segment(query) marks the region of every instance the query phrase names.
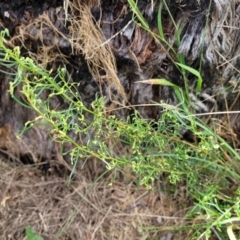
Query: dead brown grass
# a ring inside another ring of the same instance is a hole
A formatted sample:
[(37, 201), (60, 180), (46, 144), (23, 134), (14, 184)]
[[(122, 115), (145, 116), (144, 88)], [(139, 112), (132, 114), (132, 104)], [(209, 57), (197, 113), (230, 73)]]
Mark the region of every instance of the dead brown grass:
[[(189, 239), (188, 233), (174, 232), (175, 227), (186, 225), (185, 215), (187, 210), (184, 206), (190, 207), (191, 203), (187, 202), (188, 197), (184, 192), (185, 186), (180, 187), (178, 191), (170, 196), (176, 196), (176, 200), (169, 197), (168, 190), (162, 191), (163, 187), (155, 186), (153, 191), (148, 191), (144, 188), (136, 186), (135, 179), (130, 175), (128, 179), (124, 178), (118, 178), (110, 185), (114, 177), (109, 173), (107, 177), (101, 178), (97, 183), (93, 182), (99, 175), (98, 166), (91, 168), (86, 167), (82, 170), (78, 170), (71, 184), (67, 187), (67, 180), (70, 172), (64, 170), (67, 165), (50, 169), (45, 173), (41, 170), (43, 163), (36, 165), (23, 165), (17, 157), (11, 156), (12, 160), (5, 158), (0, 158), (0, 239), (25, 239), (24, 228), (30, 226), (45, 239), (81, 239), (85, 240), (96, 239), (158, 239), (162, 240), (179, 239)], [(28, 22), (17, 26), (15, 36), (7, 42), (11, 46), (19, 45), (27, 50), (29, 56), (45, 67), (49, 62), (53, 70), (56, 59), (60, 59), (63, 65), (67, 63), (69, 58), (62, 53), (59, 48), (72, 48), (68, 55), (83, 55), (94, 80), (100, 85), (105, 85), (111, 99), (112, 89), (117, 90), (117, 95), (121, 96), (121, 107), (125, 102), (125, 93), (117, 75), (117, 70), (114, 56), (109, 42), (105, 39), (100, 26), (93, 20), (90, 9), (94, 1), (87, 1), (87, 5), (81, 1), (64, 1), (65, 7), (50, 8), (36, 18), (29, 16)], [(166, 58), (166, 53), (152, 41), (154, 39), (136, 25), (134, 37), (125, 35), (131, 39), (127, 53), (132, 55), (138, 66), (143, 65), (148, 77), (158, 76), (159, 71), (168, 75), (169, 62), (160, 69), (162, 63), (162, 59)], [(187, 54), (190, 63), (196, 60), (199, 55), (200, 42), (185, 37), (179, 51)], [(11, 149), (11, 153), (16, 155), (16, 145), (15, 136), (11, 136), (11, 132), (4, 132), (5, 128), (0, 127), (0, 147)], [(238, 130), (222, 125), (219, 131), (224, 133), (225, 138), (239, 148), (239, 134), (234, 134)], [(220, 52), (228, 52), (231, 45), (226, 37), (228, 33), (224, 33), (224, 43), (218, 49), (218, 65), (228, 63), (226, 59), (220, 56)], [(205, 44), (209, 49), (206, 59), (212, 58), (212, 52), (213, 44), (209, 35)], [(121, 47), (119, 34), (113, 31), (112, 38), (115, 46)], [(216, 33), (215, 41), (219, 41), (217, 33), (220, 25), (213, 22), (212, 31)], [(35, 139), (37, 143), (30, 152), (34, 151), (39, 142), (31, 134), (30, 143)], [(239, 36), (238, 32), (229, 32), (231, 36)], [(65, 23), (67, 19), (71, 23), (67, 30)], [(233, 25), (228, 22), (218, 21), (223, 25)], [(175, 38), (171, 31), (172, 26), (169, 26), (169, 35)], [(234, 59), (233, 64), (229, 61), (228, 68), (235, 66)], [(143, 95), (138, 98), (138, 103), (147, 102), (139, 100)], [(20, 150), (23, 154), (26, 145)], [(189, 50), (192, 45), (196, 51)], [(146, 96), (152, 96), (147, 90)], [(129, 75), (130, 81), (135, 76)], [(33, 48), (37, 41), (38, 47)], [(187, 32), (186, 36), (193, 36)], [(229, 58), (235, 59), (230, 54)], [(44, 137), (42, 142), (47, 142)], [(226, 11), (225, 15), (232, 11)], [(68, 7), (72, 10), (67, 12)], [(80, 64), (75, 68), (80, 68)], [(5, 136), (10, 136), (8, 140)], [(8, 151), (8, 156), (12, 155)], [(60, 165), (59, 161), (56, 165)]]
[[(11, 38), (12, 39), (6, 43), (12, 47), (18, 45), (25, 47), (28, 51), (28, 55), (36, 61), (46, 67), (50, 62), (53, 66), (58, 56), (61, 61), (64, 64), (68, 63), (67, 57), (58, 48), (71, 48), (72, 53), (69, 52), (68, 55), (75, 54), (83, 54), (90, 72), (97, 83), (105, 85), (108, 90), (109, 95), (111, 95), (113, 89), (116, 90), (121, 97), (123, 101), (126, 100), (125, 91), (117, 75), (117, 71), (115, 58), (110, 45), (106, 40), (99, 25), (95, 23), (92, 17), (91, 9), (92, 3), (83, 4), (82, 2), (76, 1), (70, 2), (66, 0), (66, 7), (50, 8), (36, 18), (31, 20), (27, 25), (22, 25), (18, 26), (15, 36)], [(36, 55), (31, 49), (36, 41), (42, 42), (42, 47), (38, 43), (38, 52)], [(65, 27), (66, 15), (70, 25), (68, 28)], [(68, 6), (71, 10), (71, 14), (65, 11)]]
[[(76, 18), (71, 19), (71, 23), (73, 34), (73, 38), (71, 39), (76, 39), (78, 43), (81, 42), (80, 48), (75, 46), (75, 49), (79, 49), (84, 55), (90, 71), (92, 75), (98, 82), (102, 84), (106, 84), (110, 91), (111, 87), (112, 88), (117, 90), (120, 96), (125, 100), (125, 93), (123, 88), (117, 75), (117, 70), (114, 56), (110, 46), (108, 43), (104, 43), (105, 40), (99, 25), (98, 24), (94, 24), (89, 6), (82, 5), (77, 1), (75, 1), (70, 5), (73, 13), (78, 10), (81, 17), (79, 20)], [(80, 32), (75, 30), (80, 29)], [(108, 92), (111, 93), (111, 91)]]
[(167, 193), (159, 190), (149, 191), (142, 187), (137, 187), (132, 180), (127, 184), (118, 180), (109, 186), (113, 176), (110, 174), (94, 184), (88, 177), (87, 171), (83, 170), (78, 172), (74, 180), (67, 186), (67, 174), (52, 171), (45, 174), (35, 165), (30, 165), (14, 164), (5, 158), (0, 158), (0, 196), (1, 200), (0, 211), (0, 239), (24, 239), (25, 235), (25, 227), (29, 226), (45, 239), (81, 239), (85, 240), (96, 239), (168, 239), (162, 237), (172, 237), (170, 239), (187, 239), (180, 234), (173, 234), (173, 228), (182, 225), (184, 220), (185, 211), (180, 204), (168, 197)]

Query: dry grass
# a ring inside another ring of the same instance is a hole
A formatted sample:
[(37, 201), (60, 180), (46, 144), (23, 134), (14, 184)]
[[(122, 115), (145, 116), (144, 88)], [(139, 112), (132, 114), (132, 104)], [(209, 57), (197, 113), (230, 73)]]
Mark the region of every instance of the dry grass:
[[(21, 25), (17, 27), (16, 35), (7, 43), (11, 46), (19, 45), (28, 49), (28, 55), (32, 57), (36, 62), (41, 63), (44, 67), (50, 63), (53, 65), (58, 57), (63, 64), (67, 64), (69, 55), (74, 55), (83, 54), (89, 70), (96, 82), (100, 84), (105, 84), (110, 96), (113, 89), (116, 90), (123, 100), (126, 100), (124, 89), (117, 75), (117, 71), (115, 59), (111, 48), (109, 42), (105, 42), (106, 40), (99, 25), (94, 22), (91, 11), (92, 3), (90, 2), (86, 5), (79, 2), (80, 1), (67, 2), (64, 4), (69, 7), (71, 11), (67, 16), (70, 26), (65, 28), (66, 14), (66, 7), (50, 8), (37, 17), (38, 18), (31, 19), (27, 25)], [(30, 50), (33, 46), (33, 41), (39, 41), (37, 54), (33, 53), (34, 51)], [(59, 48), (71, 48), (71, 53), (69, 50), (65, 57)]]
[[(109, 44), (104, 44), (104, 37), (99, 26), (93, 22), (92, 15), (89, 6), (82, 6), (76, 0), (72, 5), (71, 3), (72, 12), (78, 10), (81, 17), (79, 22), (78, 18), (71, 19), (71, 24), (73, 32), (73, 38), (70, 39), (75, 39), (79, 42), (81, 42), (81, 51), (84, 55), (90, 71), (92, 75), (98, 82), (102, 84), (106, 84), (110, 94), (111, 93), (110, 89), (112, 88), (117, 90), (119, 95), (125, 100), (125, 93), (123, 88), (117, 75), (117, 70), (115, 62), (115, 58)], [(81, 31), (76, 31), (77, 29), (81, 29)]]
[[(81, 239), (85, 240), (96, 239), (175, 239), (179, 240), (186, 239), (191, 232), (174, 232), (175, 227), (187, 225), (193, 225), (185, 220), (187, 209), (191, 204), (185, 191), (185, 185), (179, 187), (177, 192), (170, 194), (176, 198), (170, 199), (168, 185), (163, 183), (160, 187), (156, 184), (153, 191), (147, 191), (142, 187), (138, 187), (133, 176), (126, 178), (117, 177), (111, 186), (110, 184), (114, 178), (114, 173), (110, 173), (94, 184), (92, 180), (99, 176), (98, 165), (91, 168), (87, 166), (82, 170), (78, 170), (71, 184), (67, 187), (67, 181), (69, 174), (67, 163), (61, 167), (60, 154), (58, 150), (59, 157), (58, 162), (51, 166), (44, 173), (43, 162), (36, 165), (23, 165), (18, 157), (14, 157), (15, 163), (5, 157), (0, 159), (0, 239), (25, 239), (24, 228), (29, 225), (40, 235), (45, 239)], [(138, 26), (134, 26), (135, 35), (129, 37), (129, 44), (123, 48), (122, 36), (113, 31), (111, 45), (105, 38), (100, 26), (93, 20), (90, 9), (95, 2), (89, 0), (86, 6), (80, 1), (64, 1), (65, 7), (50, 8), (35, 19), (33, 15), (26, 24), (21, 24), (16, 27), (15, 36), (8, 41), (9, 46), (19, 45), (27, 50), (27, 54), (45, 67), (49, 64), (53, 69), (58, 67), (57, 60), (63, 65), (68, 64), (72, 55), (82, 55), (94, 80), (101, 86), (105, 86), (110, 99), (113, 90), (117, 90), (121, 106), (125, 105), (126, 99), (125, 92), (117, 74), (117, 69), (111, 46), (127, 49), (126, 55), (130, 55), (145, 72), (142, 78), (157, 76), (164, 74), (171, 77), (172, 67), (170, 63), (162, 64), (167, 55), (153, 40), (149, 35)], [(220, 25), (227, 25), (238, 26), (238, 13), (231, 24), (231, 11), (224, 10), (219, 7), (214, 15), (217, 20), (210, 25), (211, 31), (216, 34), (214, 38), (209, 34), (204, 43), (208, 49), (203, 60), (208, 64), (212, 61), (217, 61), (212, 67), (226, 65), (223, 74), (218, 74), (216, 78), (230, 74), (238, 61), (233, 50), (228, 57), (229, 47), (234, 48), (227, 35), (234, 39), (239, 35), (235, 28), (221, 28), (222, 32), (218, 31)], [(131, 88), (130, 95), (138, 101), (131, 104), (148, 103), (148, 99), (158, 102), (159, 98), (164, 99), (170, 99), (167, 91), (155, 91), (157, 98), (152, 97), (152, 87), (139, 85)], [(193, 34), (187, 31), (178, 52), (186, 53), (189, 63), (197, 60), (201, 51), (199, 41), (199, 35), (192, 39)], [(217, 131), (237, 148), (239, 148), (239, 127), (234, 129), (221, 123), (215, 127)], [(14, 151), (16, 147), (15, 135), (7, 141), (1, 126), (0, 131), (0, 146), (4, 148), (10, 148), (12, 153), (18, 155)], [(127, 74), (122, 70), (129, 82), (133, 81), (141, 75), (136, 68), (131, 68)], [(12, 116), (18, 120), (17, 131), (21, 129), (19, 122), (24, 120), (16, 110)], [(173, 27), (169, 25), (169, 42), (176, 37), (173, 33)], [(187, 25), (189, 16), (181, 15), (183, 25)], [(82, 62), (78, 62), (74, 68), (81, 71)], [(33, 143), (33, 135), (29, 134), (27, 143)], [(41, 140), (35, 138), (37, 143), (33, 148), (32, 153)], [(225, 16), (222, 20), (217, 18), (217, 14)], [(68, 29), (65, 24), (66, 19), (70, 22)], [(60, 48), (66, 50), (68, 54), (64, 55)], [(22, 155), (26, 148), (19, 148)], [(43, 138), (41, 142), (47, 143), (47, 138)], [(222, 53), (232, 60), (226, 60)], [(222, 40), (224, 44), (215, 44)], [(145, 87), (145, 96), (141, 91)], [(194, 51), (190, 51), (190, 47), (194, 47)], [(215, 45), (219, 46), (213, 51)]]
[[(110, 186), (113, 175), (109, 173), (108, 177), (101, 178), (99, 182), (93, 184), (92, 180), (88, 178), (88, 174), (86, 170), (79, 171), (69, 186), (67, 188), (67, 182), (68, 174), (64, 174), (64, 168), (59, 172), (49, 168), (46, 174), (40, 170), (39, 166), (18, 164), (17, 165), (5, 158), (1, 158), (0, 163), (0, 196), (1, 200), (0, 213), (0, 239), (24, 239), (24, 230), (26, 226), (30, 226), (40, 235), (46, 240), (61, 239), (81, 239), (85, 240), (96, 239), (162, 239), (161, 237), (174, 235), (173, 239), (186, 239), (180, 234), (173, 234), (173, 228), (181, 225), (184, 221), (184, 216), (186, 211), (182, 208), (182, 204), (170, 199), (166, 193), (159, 190), (149, 191), (142, 187), (138, 187), (134, 184), (133, 180), (127, 184), (117, 180)], [(145, 231), (144, 228), (150, 228)]]

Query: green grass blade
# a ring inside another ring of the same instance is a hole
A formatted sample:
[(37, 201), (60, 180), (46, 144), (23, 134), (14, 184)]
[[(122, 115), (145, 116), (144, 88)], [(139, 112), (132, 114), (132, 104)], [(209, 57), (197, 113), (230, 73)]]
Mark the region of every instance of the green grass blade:
[(184, 69), (196, 76), (198, 79), (196, 89), (196, 93), (199, 93), (201, 91), (202, 87), (203, 80), (199, 72), (200, 71), (198, 71), (193, 68), (186, 65), (179, 63), (175, 63), (178, 65), (183, 69)]
[(151, 79), (139, 81), (135, 82), (138, 83), (143, 83), (150, 84), (155, 85), (153, 84), (168, 86), (177, 87), (176, 85), (167, 80), (162, 78), (163, 79)]
[(132, 0), (128, 0), (128, 2), (130, 5), (134, 14), (135, 14), (142, 25), (145, 29), (149, 29), (149, 26), (147, 22), (144, 18), (137, 5), (137, 2), (135, 2)]
[(176, 85), (167, 80), (162, 78), (163, 79), (151, 79), (139, 81), (135, 82), (138, 83), (143, 83), (150, 84), (155, 85), (153, 84), (159, 85), (168, 86), (172, 87), (178, 99), (182, 105), (184, 110), (184, 111), (189, 112), (189, 111), (186, 104), (186, 95), (185, 97), (181, 89)]

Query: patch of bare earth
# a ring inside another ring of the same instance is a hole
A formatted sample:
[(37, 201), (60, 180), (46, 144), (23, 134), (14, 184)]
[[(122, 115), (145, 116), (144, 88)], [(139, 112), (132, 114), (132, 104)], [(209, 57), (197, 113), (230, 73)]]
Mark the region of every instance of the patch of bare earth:
[(67, 184), (69, 175), (63, 168), (59, 171), (49, 168), (45, 168), (44, 165), (24, 165), (20, 162), (14, 163), (5, 157), (1, 157), (0, 162), (0, 195), (1, 199), (0, 212), (0, 239), (12, 240), (19, 239), (26, 239), (25, 229), (28, 225), (39, 235), (45, 240), (60, 239), (81, 239), (85, 240), (96, 239), (157, 239), (161, 240), (180, 239), (187, 239), (180, 233), (173, 232), (173, 228), (183, 224), (186, 211), (184, 204), (173, 199), (170, 199), (166, 191), (160, 190), (161, 186), (155, 186), (154, 190), (148, 191), (143, 187), (138, 187), (135, 183), (133, 178), (129, 181), (114, 179), (114, 174), (108, 174), (95, 183), (91, 178), (88, 171), (87, 166), (82, 171), (78, 171), (69, 185)]

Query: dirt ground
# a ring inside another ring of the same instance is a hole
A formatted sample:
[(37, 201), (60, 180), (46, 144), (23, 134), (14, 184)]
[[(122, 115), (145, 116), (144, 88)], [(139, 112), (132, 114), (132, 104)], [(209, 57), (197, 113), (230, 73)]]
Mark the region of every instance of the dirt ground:
[(12, 240), (21, 239), (26, 239), (25, 228), (29, 226), (39, 235), (45, 240), (62, 239), (72, 240), (79, 239), (87, 240), (94, 239), (155, 239), (160, 240), (183, 239), (189, 239), (181, 233), (173, 232), (174, 228), (182, 224), (187, 210), (183, 208), (184, 204), (177, 201), (168, 197), (167, 190), (160, 186), (155, 185), (153, 190), (148, 191), (143, 187), (137, 186), (135, 179), (126, 181), (115, 178), (116, 173), (109, 173), (98, 180), (92, 181), (90, 172), (87, 166), (75, 174), (74, 178), (68, 186), (69, 173), (64, 167), (57, 171), (55, 167), (46, 169), (43, 165), (25, 165), (19, 161), (13, 161), (5, 157), (1, 157), (0, 162), (0, 195), (1, 199), (0, 214), (0, 239)]

